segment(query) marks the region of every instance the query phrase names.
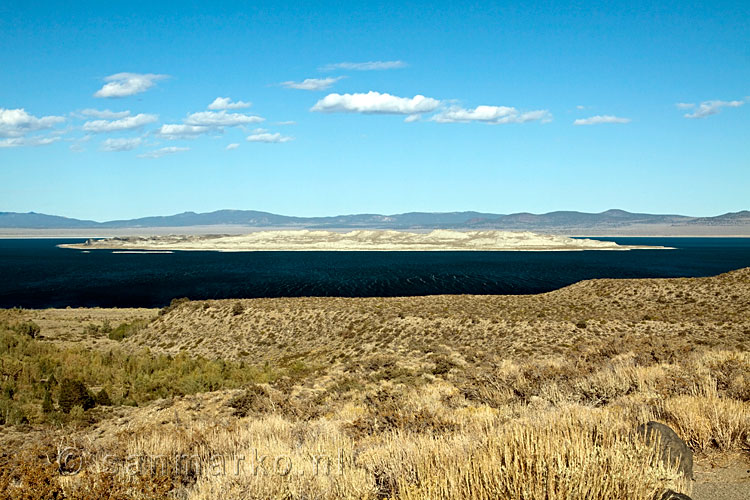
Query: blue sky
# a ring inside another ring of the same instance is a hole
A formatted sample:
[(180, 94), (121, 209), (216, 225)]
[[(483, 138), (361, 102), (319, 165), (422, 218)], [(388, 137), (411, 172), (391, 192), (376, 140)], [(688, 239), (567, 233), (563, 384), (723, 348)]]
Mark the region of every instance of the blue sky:
[(564, 210), (599, 211), (614, 208), (645, 212), (711, 215), (750, 208), (750, 55), (748, 2), (376, 2), (4, 2), (0, 6), (0, 211), (33, 211), (100, 220), (227, 208), (264, 210), (289, 215), (475, 210), (501, 213)]

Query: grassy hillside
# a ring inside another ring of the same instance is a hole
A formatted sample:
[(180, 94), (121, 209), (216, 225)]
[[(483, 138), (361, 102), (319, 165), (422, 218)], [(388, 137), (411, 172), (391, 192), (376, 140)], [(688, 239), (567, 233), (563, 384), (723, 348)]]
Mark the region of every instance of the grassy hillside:
[[(169, 494), (182, 498), (431, 498), (658, 499), (667, 488), (688, 492), (693, 487), (632, 434), (637, 424), (656, 419), (673, 427), (702, 460), (737, 456), (750, 446), (750, 268), (710, 278), (653, 280), (593, 280), (537, 296), (449, 296), (357, 299), (327, 298), (179, 301), (164, 310), (13, 310), (0, 313), (0, 360), (2, 364), (4, 425), (0, 431), (3, 449), (0, 498), (54, 498), (101, 498), (162, 498)], [(80, 474), (59, 477), (54, 458), (68, 445), (85, 461)], [(69, 409), (70, 381), (79, 381), (94, 399), (93, 405), (82, 395)], [(110, 402), (96, 401), (103, 388)]]
[(449, 353), (457, 364), (495, 363), (502, 360), (590, 354), (606, 344), (607, 355), (646, 347), (657, 356), (670, 356), (701, 346), (742, 350), (750, 349), (750, 268), (714, 277), (694, 279), (628, 280), (598, 280), (586, 281), (546, 294), (523, 296), (438, 296), (395, 298), (309, 298), (196, 301), (178, 304), (168, 310), (127, 342), (131, 346), (147, 346), (152, 349), (175, 354), (182, 350), (210, 357), (255, 360), (276, 360), (293, 355), (303, 355), (305, 359), (334, 363), (375, 355), (393, 354), (407, 359), (422, 358), (437, 350)]

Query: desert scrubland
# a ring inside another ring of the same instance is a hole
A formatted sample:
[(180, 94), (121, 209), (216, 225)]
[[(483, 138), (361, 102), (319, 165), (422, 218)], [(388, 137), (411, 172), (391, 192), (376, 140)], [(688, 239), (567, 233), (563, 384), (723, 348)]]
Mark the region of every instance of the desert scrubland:
[[(545, 294), (526, 296), (440, 296), (392, 298), (305, 298), (202, 301), (176, 300), (163, 310), (127, 309), (3, 310), (0, 314), (0, 360), (2, 368), (0, 498), (92, 498), (479, 499), (661, 499), (668, 489), (696, 498), (747, 498), (750, 484), (746, 475), (750, 434), (750, 268), (713, 277), (684, 279), (590, 280)], [(695, 453), (695, 480), (686, 477), (634, 432), (638, 425), (653, 420), (670, 425)]]

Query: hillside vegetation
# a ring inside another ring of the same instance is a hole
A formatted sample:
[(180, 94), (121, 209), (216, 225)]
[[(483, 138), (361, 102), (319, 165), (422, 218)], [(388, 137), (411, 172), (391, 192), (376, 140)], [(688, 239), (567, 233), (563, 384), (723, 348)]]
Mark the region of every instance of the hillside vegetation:
[[(710, 278), (649, 280), (593, 280), (536, 296), (446, 296), (366, 299), (314, 298), (201, 301), (176, 300), (165, 310), (12, 310), (0, 312), (0, 356), (3, 372), (3, 413), (0, 498), (213, 498), (590, 499), (658, 499), (668, 489), (689, 493), (693, 485), (633, 434), (637, 425), (653, 419), (669, 424), (703, 460), (743, 455), (750, 445), (750, 268)], [(55, 459), (70, 445), (84, 465), (76, 475), (60, 476)]]
[(209, 357), (255, 360), (275, 360), (304, 354), (305, 359), (334, 363), (375, 355), (397, 355), (403, 363), (442, 351), (458, 364), (472, 366), (512, 359), (542, 358), (591, 355), (604, 346), (606, 355), (645, 349), (658, 358), (681, 355), (702, 346), (743, 351), (750, 349), (750, 268), (710, 278), (615, 280), (610, 279), (585, 281), (547, 294), (519, 296), (439, 296), (392, 298), (292, 298), (178, 302), (126, 343), (174, 354), (184, 350)]

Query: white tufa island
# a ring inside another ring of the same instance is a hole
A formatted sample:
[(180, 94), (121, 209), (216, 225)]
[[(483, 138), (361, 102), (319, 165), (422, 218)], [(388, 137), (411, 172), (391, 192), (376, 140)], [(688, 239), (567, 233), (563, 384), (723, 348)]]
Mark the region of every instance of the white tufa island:
[(137, 237), (118, 237), (88, 240), (84, 243), (58, 245), (64, 248), (87, 250), (107, 249), (119, 251), (212, 251), (233, 252), (256, 251), (565, 251), (598, 250), (665, 249), (669, 247), (619, 245), (613, 242), (540, 234), (531, 232), (435, 230), (424, 233), (405, 232), (389, 230), (358, 230), (347, 232), (338, 232), (311, 230), (281, 230), (277, 231), (261, 231), (240, 235), (180, 235)]

